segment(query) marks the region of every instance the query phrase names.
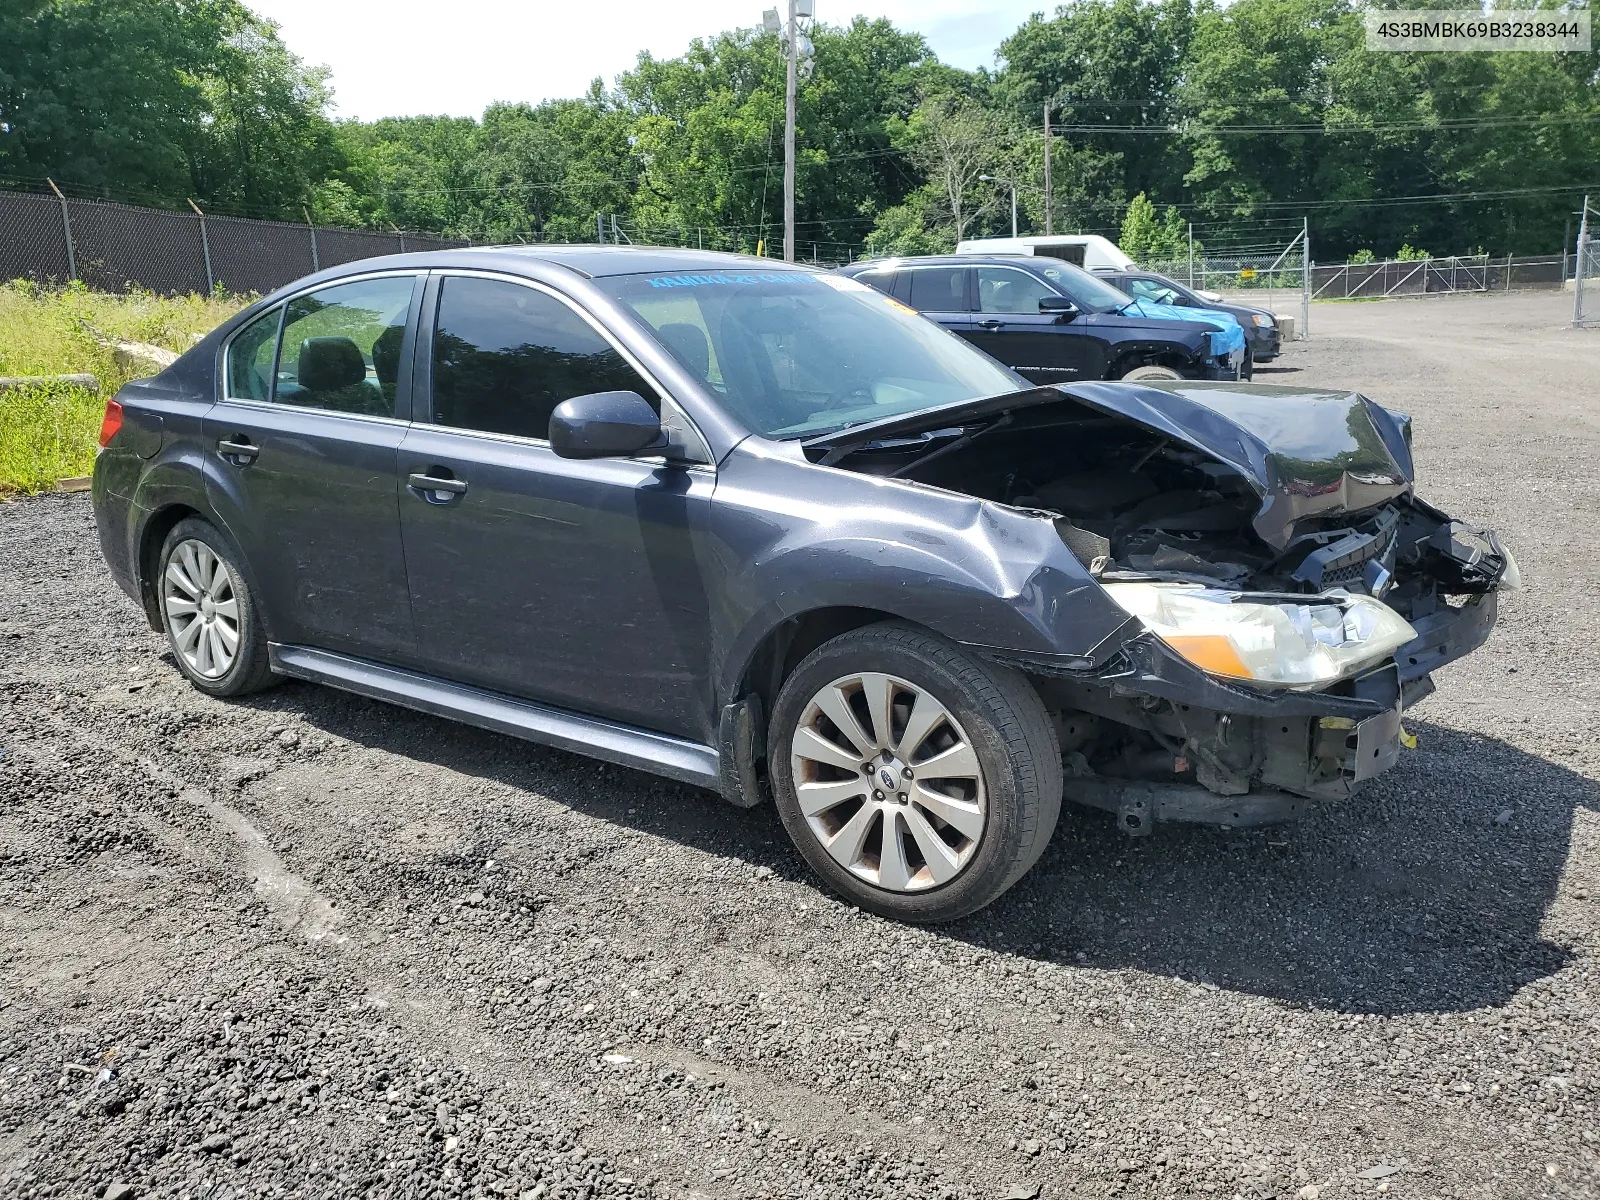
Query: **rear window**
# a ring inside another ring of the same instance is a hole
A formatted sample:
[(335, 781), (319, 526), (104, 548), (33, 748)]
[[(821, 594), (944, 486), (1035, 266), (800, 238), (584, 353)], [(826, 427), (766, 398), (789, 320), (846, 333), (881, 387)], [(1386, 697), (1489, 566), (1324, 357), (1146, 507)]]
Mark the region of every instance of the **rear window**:
[(966, 310), (965, 283), (967, 267), (930, 267), (910, 270), (910, 306), (921, 312), (961, 312)]
[(279, 322), (283, 311), (282, 305), (278, 305), (254, 320), (235, 336), (229, 346), (227, 358), (227, 396), (234, 399), (261, 401), (270, 401)]

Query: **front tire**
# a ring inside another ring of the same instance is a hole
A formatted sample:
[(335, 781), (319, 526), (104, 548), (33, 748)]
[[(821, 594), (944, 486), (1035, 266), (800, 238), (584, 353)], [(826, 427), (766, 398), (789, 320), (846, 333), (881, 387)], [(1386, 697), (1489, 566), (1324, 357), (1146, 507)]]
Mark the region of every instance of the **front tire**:
[(179, 522), (165, 538), (158, 562), (160, 574), (156, 582), (164, 631), (180, 670), (198, 690), (217, 697), (233, 697), (256, 691), (276, 682), (269, 665), (266, 637), (257, 608), (233, 549), (213, 526), (200, 518), (190, 517)]
[(963, 917), (991, 903), (1019, 880), (1044, 852), (1059, 815), (1063, 782), (1059, 743), (1041, 701), (1027, 680), (1013, 671), (978, 662), (948, 641), (916, 627), (896, 622), (864, 627), (830, 640), (807, 657), (785, 681), (774, 708), (769, 737), (770, 766), (778, 812), (796, 847), (829, 886), (862, 908), (899, 920), (934, 923)]
[(1156, 380), (1176, 380), (1184, 378), (1180, 372), (1173, 368), (1159, 365), (1147, 365), (1134, 368), (1126, 372), (1119, 378), (1123, 381)]

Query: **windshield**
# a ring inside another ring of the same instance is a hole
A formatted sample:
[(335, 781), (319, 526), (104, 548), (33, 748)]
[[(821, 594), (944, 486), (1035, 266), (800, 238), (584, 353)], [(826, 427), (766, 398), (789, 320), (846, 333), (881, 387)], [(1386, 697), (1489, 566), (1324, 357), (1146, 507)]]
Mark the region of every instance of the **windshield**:
[(1081, 309), (1088, 311), (1117, 311), (1130, 303), (1132, 297), (1105, 280), (1071, 264), (1052, 262), (1039, 271), (1065, 294)]
[(782, 440), (815, 437), (851, 426), (1017, 390), (1028, 385), (965, 342), (857, 280), (838, 275), (737, 269), (712, 273), (631, 275), (597, 279), (597, 285), (643, 319), (677, 361), (718, 395), (729, 412), (753, 432)]

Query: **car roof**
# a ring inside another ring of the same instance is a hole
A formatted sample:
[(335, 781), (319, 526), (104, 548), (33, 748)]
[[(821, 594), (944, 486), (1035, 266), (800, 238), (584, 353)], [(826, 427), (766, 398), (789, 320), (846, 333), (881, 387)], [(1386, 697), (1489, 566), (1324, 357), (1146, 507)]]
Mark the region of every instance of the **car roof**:
[(487, 246), (424, 251), (361, 259), (325, 269), (288, 285), (297, 289), (308, 282), (321, 283), (353, 274), (396, 268), (437, 269), (472, 267), (522, 273), (535, 264), (552, 264), (586, 278), (665, 272), (696, 272), (758, 269), (772, 272), (821, 273), (820, 267), (746, 255), (674, 247), (586, 244), (543, 244), (533, 245)]
[(584, 244), (551, 244), (481, 247), (439, 252), (441, 258), (459, 258), (470, 263), (483, 254), (529, 258), (557, 263), (592, 278), (619, 275), (677, 271), (751, 269), (815, 273), (817, 267), (748, 255), (674, 247)]
[(1065, 261), (1050, 256), (1019, 254), (954, 254), (946, 255), (911, 256), (866, 260), (851, 264), (841, 269), (850, 271), (884, 270), (923, 266), (968, 266), (975, 265), (1038, 266)]

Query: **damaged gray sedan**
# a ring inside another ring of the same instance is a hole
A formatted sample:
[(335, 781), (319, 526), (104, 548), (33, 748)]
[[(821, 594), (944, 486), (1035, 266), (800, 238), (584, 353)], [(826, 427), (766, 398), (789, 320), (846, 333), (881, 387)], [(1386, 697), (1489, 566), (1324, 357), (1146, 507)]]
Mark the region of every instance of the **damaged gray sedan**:
[(531, 247), (413, 254), (330, 269), (257, 302), (153, 379), (130, 384), (108, 406), (93, 486), (101, 544), (114, 575), (171, 643), (175, 665), (208, 695), (236, 696), (294, 676), (711, 788), (742, 807), (773, 799), (798, 850), (829, 885), (858, 905), (906, 920), (946, 920), (981, 909), (1023, 876), (1047, 846), (1063, 798), (1107, 809), (1130, 835), (1171, 819), (1241, 825), (1293, 818), (1311, 803), (1337, 803), (1394, 763), (1406, 739), (1401, 715), (1434, 688), (1430, 672), (1483, 644), (1517, 568), (1496, 535), (1450, 518), (1415, 495), (1408, 420), (1356, 394), (1210, 383), (1030, 385), (959, 339), (856, 281), (785, 264), (675, 250), (620, 247)]

